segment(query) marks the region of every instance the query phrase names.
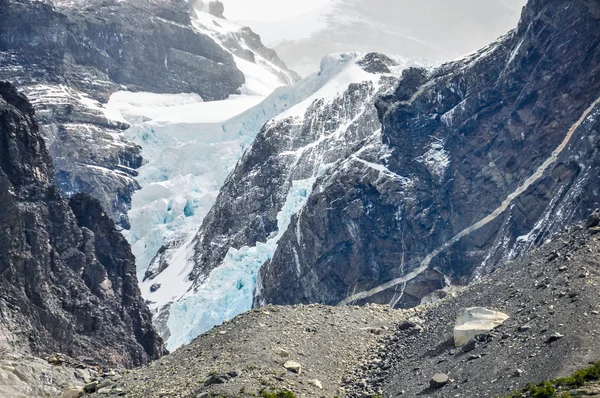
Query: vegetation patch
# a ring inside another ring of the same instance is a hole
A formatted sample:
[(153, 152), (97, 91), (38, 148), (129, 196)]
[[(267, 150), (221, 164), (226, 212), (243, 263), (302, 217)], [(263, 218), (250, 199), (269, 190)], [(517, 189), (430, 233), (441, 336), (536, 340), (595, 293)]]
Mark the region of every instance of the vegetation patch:
[(537, 384), (529, 384), (522, 390), (514, 393), (506, 398), (524, 398), (528, 397), (539, 398), (568, 398), (573, 397), (569, 391), (564, 391), (584, 386), (586, 383), (600, 380), (600, 362), (598, 362), (587, 368), (577, 371), (568, 377), (555, 379)]
[(261, 390), (260, 392), (260, 396), (264, 398), (297, 398), (295, 394), (293, 392), (285, 390), (282, 390), (274, 392), (270, 392), (265, 390)]

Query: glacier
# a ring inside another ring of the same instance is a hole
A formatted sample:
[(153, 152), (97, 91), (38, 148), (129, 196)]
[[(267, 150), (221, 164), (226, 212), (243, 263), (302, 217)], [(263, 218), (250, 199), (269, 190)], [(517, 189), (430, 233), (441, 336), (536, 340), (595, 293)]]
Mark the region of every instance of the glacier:
[[(239, 160), (264, 125), (284, 119), (301, 120), (310, 106), (316, 101), (332, 102), (347, 90), (350, 84), (365, 81), (377, 82), (379, 76), (368, 73), (356, 63), (364, 56), (359, 53), (341, 53), (324, 57), (318, 72), (292, 85), (286, 85), (284, 80), (267, 78), (270, 69), (239, 68), (247, 74), (247, 85), (240, 93), (222, 101), (205, 102), (200, 96), (193, 94), (161, 94), (122, 91), (113, 94), (104, 110), (108, 118), (125, 122), (131, 126), (125, 133), (127, 139), (140, 146), (146, 163), (140, 168), (136, 180), (142, 188), (134, 194), (129, 215), (131, 228), (123, 232), (132, 246), (143, 296), (148, 301), (167, 342), (168, 348), (173, 350), (213, 327), (251, 308), (259, 268), (274, 255), (279, 238), (286, 230), (292, 216), (302, 207), (311, 191), (313, 182), (327, 166), (323, 165), (310, 178), (293, 181), (284, 205), (277, 217), (278, 232), (252, 247), (231, 248), (222, 263), (201, 281), (194, 283), (188, 277), (194, 265), (194, 239), (203, 220), (215, 202), (221, 188)], [(403, 60), (393, 73), (397, 76), (408, 64)], [(158, 254), (168, 266), (159, 269)]]
[(285, 204), (277, 217), (278, 221), (278, 233), (263, 243), (259, 241), (255, 247), (243, 247), (238, 250), (231, 248), (221, 266), (213, 270), (208, 277), (200, 286), (189, 291), (170, 306), (170, 315), (167, 325), (172, 334), (167, 342), (168, 349), (173, 350), (189, 342), (196, 337), (223, 322), (251, 309), (259, 269), (267, 261), (271, 259), (277, 248), (277, 243), (290, 224), (291, 217), (298, 212), (306, 202), (312, 190), (316, 177), (307, 179), (294, 182), (287, 196)]

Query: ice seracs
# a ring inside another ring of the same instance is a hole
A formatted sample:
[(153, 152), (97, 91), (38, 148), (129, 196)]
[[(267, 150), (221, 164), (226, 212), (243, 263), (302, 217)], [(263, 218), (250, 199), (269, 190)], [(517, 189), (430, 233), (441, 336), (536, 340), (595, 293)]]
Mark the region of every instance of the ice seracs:
[[(362, 140), (377, 133), (375, 98), (393, 88), (396, 77), (409, 62), (401, 60), (397, 62), (383, 55), (349, 53), (332, 55), (323, 60), (320, 71), (291, 86), (278, 88), (261, 103), (221, 124), (221, 133), (234, 135), (246, 145), (239, 145), (239, 158), (221, 159), (218, 163), (232, 168), (211, 209), (193, 220), (203, 220), (192, 242), (182, 229), (177, 229), (150, 264), (143, 290), (162, 320), (159, 326), (172, 350), (217, 324), (251, 308), (255, 296), (260, 295), (261, 283), (258, 277), (259, 269), (266, 264), (277, 250), (280, 238), (289, 231), (288, 225), (295, 214), (302, 209), (315, 181)], [(174, 299), (173, 292), (179, 292), (181, 296)], [(157, 290), (151, 291), (151, 286), (162, 286)]]

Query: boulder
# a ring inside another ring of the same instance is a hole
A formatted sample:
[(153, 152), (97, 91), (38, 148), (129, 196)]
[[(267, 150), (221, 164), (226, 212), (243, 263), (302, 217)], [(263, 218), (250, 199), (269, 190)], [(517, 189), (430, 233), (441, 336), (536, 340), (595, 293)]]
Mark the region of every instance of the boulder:
[(588, 218), (585, 225), (586, 228), (590, 228), (597, 227), (600, 223), (600, 209), (596, 209)]
[(209, 378), (205, 381), (204, 385), (206, 386), (210, 386), (216, 384), (223, 384), (230, 380), (230, 376), (226, 374), (214, 374), (209, 376)]
[(97, 381), (93, 381), (91, 382), (86, 384), (84, 387), (85, 392), (91, 393), (95, 392), (98, 386), (99, 382)]
[(287, 361), (284, 365), (284, 367), (285, 369), (294, 373), (301, 374), (301, 365), (298, 363), (294, 361)]
[(557, 332), (558, 333), (553, 333), (546, 341), (547, 343), (551, 343), (559, 340), (565, 337), (561, 334)]
[(77, 386), (69, 386), (63, 391), (62, 398), (78, 398), (84, 395), (84, 391), (83, 387)]
[(504, 323), (509, 317), (509, 316), (501, 312), (479, 307), (473, 307), (471, 308), (467, 308), (461, 311), (457, 318), (454, 330), (454, 341), (456, 347), (461, 347), (467, 344), (470, 340), (474, 339), (477, 335), (485, 333), (490, 331)]
[(445, 386), (449, 381), (449, 376), (446, 374), (438, 373), (440, 374), (435, 374), (430, 380), (430, 388), (435, 389), (439, 389)]

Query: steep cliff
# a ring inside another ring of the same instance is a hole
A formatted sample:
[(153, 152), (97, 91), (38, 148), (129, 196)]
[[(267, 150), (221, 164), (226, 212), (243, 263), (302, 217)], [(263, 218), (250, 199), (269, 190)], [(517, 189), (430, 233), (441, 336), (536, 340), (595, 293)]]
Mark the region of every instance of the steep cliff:
[(0, 83), (0, 199), (3, 204), (0, 213), (0, 347), (13, 351), (23, 351), (38, 354), (56, 351), (74, 356), (83, 355), (97, 359), (101, 363), (131, 366), (144, 364), (163, 355), (165, 351), (161, 339), (154, 329), (149, 311), (141, 297), (136, 278), (134, 260), (128, 244), (96, 200), (85, 194), (75, 195), (69, 203), (63, 199), (54, 183), (54, 171), (31, 104), (8, 83)]
[(417, 305), (423, 297), (448, 284), (466, 284), (475, 277), (496, 269), (589, 213), (600, 201), (598, 190), (600, 87), (600, 9), (596, 1), (563, 2), (554, 0), (531, 0), (525, 9), (517, 29), (477, 53), (433, 70), (415, 69), (406, 70), (394, 94), (382, 98), (377, 104), (386, 152), (365, 146), (319, 178), (303, 211), (293, 218), (271, 261), (262, 266), (256, 304), (286, 304), (314, 302), (333, 304), (373, 302), (404, 306)]

